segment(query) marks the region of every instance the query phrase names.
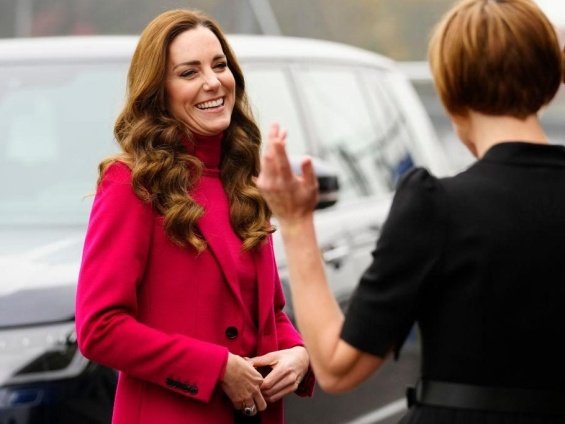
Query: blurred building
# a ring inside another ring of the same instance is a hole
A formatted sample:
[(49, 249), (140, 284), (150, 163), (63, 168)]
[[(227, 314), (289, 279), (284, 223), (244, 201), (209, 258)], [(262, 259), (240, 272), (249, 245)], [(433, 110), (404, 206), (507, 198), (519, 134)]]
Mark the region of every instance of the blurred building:
[(411, 60), (424, 59), (428, 32), (433, 24), (450, 4), (452, 0), (352, 0), (346, 2), (339, 0), (287, 0), (283, 1), (267, 0), (161, 0), (157, 2), (153, 0), (0, 0), (0, 37), (17, 37), (77, 34), (138, 34), (153, 17), (166, 9), (187, 7), (199, 9), (215, 17), (227, 33), (268, 33), (324, 39), (346, 43), (382, 53), (396, 59)]
[[(316, 38), (342, 42), (382, 53), (397, 60), (424, 60), (426, 56), (428, 33), (443, 13), (453, 4), (454, 0), (350, 0), (288, 0), (282, 1), (266, 0), (138, 0), (0, 0), (0, 37), (15, 37), (88, 34), (138, 34), (153, 17), (165, 10), (184, 7), (199, 9), (215, 17), (227, 33), (267, 33)], [(536, 0), (561, 30), (565, 41), (565, 2), (553, 0)]]

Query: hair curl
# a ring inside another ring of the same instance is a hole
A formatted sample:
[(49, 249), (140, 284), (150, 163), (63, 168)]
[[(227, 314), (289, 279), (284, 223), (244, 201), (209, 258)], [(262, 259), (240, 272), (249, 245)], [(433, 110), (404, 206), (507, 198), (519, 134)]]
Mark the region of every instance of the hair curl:
[(199, 159), (189, 154), (181, 141), (184, 136), (191, 136), (190, 129), (174, 118), (169, 110), (165, 89), (170, 44), (180, 34), (200, 26), (207, 28), (218, 38), (236, 83), (236, 96), (230, 124), (225, 133), (221, 149), (220, 176), (230, 203), (230, 220), (233, 228), (243, 241), (243, 249), (249, 250), (259, 245), (273, 230), (269, 222), (271, 212), (253, 182), (259, 171), (259, 155), (261, 136), (252, 114), (247, 98), (243, 74), (236, 58), (218, 24), (212, 19), (197, 11), (179, 9), (163, 13), (152, 20), (142, 32), (129, 68), (125, 104), (115, 123), (114, 135), (122, 149), (120, 154), (105, 159), (99, 166), (99, 184), (107, 167), (115, 161), (122, 161), (131, 168), (133, 190), (141, 200), (150, 203), (155, 210), (164, 216), (164, 227), (167, 234), (174, 243), (183, 246), (190, 245), (200, 252), (206, 248), (206, 242), (199, 233), (196, 224), (205, 211), (190, 195), (190, 191), (201, 175), (203, 166)]

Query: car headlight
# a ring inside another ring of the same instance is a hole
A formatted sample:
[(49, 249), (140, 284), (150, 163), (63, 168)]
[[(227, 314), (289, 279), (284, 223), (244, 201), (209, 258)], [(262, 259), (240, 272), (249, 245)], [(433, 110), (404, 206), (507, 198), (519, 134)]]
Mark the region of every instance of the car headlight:
[(56, 380), (74, 377), (82, 373), (88, 364), (88, 360), (81, 355), (78, 349), (76, 341), (76, 335), (73, 322), (66, 322), (57, 324), (0, 330), (0, 386)]

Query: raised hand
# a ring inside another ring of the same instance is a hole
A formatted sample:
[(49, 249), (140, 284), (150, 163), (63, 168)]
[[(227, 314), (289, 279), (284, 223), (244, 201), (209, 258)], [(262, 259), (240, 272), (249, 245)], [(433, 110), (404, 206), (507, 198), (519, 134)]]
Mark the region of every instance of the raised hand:
[(261, 159), (261, 171), (257, 179), (257, 185), (275, 216), (281, 221), (292, 221), (311, 214), (317, 202), (318, 196), (318, 186), (311, 159), (307, 157), (301, 164), (302, 176), (295, 175), (292, 171), (285, 147), (286, 132), (280, 129), (279, 124), (273, 124), (269, 131), (267, 145)]

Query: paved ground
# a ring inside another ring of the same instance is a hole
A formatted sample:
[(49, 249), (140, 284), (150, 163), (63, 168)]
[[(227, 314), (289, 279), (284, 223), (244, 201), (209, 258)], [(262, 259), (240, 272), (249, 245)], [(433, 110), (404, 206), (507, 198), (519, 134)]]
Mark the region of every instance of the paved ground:
[(313, 399), (302, 399), (295, 396), (288, 397), (286, 401), (286, 424), (394, 424), (398, 422), (405, 409), (404, 394), (406, 386), (414, 383), (418, 374), (419, 364), (419, 349), (415, 340), (407, 342), (398, 362), (390, 361), (386, 362), (378, 372), (352, 392), (340, 395), (327, 395), (318, 388)]

